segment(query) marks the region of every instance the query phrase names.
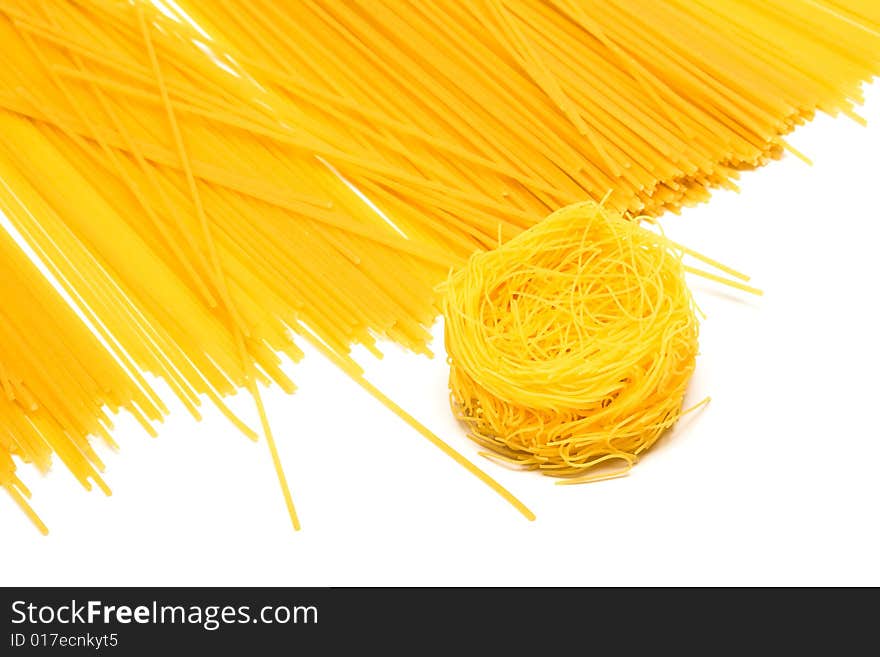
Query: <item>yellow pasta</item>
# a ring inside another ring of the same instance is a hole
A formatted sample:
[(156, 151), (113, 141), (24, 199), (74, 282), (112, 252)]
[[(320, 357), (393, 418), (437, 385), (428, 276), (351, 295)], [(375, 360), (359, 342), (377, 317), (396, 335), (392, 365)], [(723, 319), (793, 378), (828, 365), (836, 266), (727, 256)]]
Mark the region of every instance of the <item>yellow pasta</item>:
[(449, 359), (452, 408), (475, 441), (515, 464), (574, 482), (609, 476), (607, 468), (594, 475), (593, 468), (613, 462), (612, 475), (623, 473), (677, 421), (697, 356), (698, 321), (686, 280), (682, 249), (659, 234), (589, 201), (560, 209), (544, 221), (494, 250), (476, 254), (444, 284), (445, 345)]
[(43, 533), (49, 531), (27, 502), (31, 494), (16, 473), (15, 456), (43, 471), (48, 470), (52, 456), (57, 455), (86, 489), (96, 486), (108, 495), (110, 491), (100, 475), (104, 465), (89, 441), (97, 436), (113, 447), (111, 413), (123, 409), (128, 411), (154, 436), (153, 422), (160, 419), (166, 410), (142, 378), (124, 367), (75, 314), (4, 230), (0, 228), (0, 335), (0, 483)]
[[(245, 71), (276, 96), (260, 95), (276, 115), (349, 154), (381, 154), (383, 162), (466, 194), (473, 207), (493, 209), (507, 238), (564, 204), (589, 198), (600, 200), (611, 190), (610, 209), (653, 215), (706, 199), (709, 186), (734, 187), (738, 169), (761, 165), (789, 148), (782, 136), (818, 110), (852, 115), (861, 83), (872, 78), (880, 64), (880, 40), (870, 1), (736, 0), (713, 1), (573, 0), (384, 1), (202, 2), (190, 0), (178, 3)], [(434, 204), (444, 201), (419, 189), (415, 196), (398, 172), (393, 190), (411, 203), (427, 204), (429, 230), (443, 222), (488, 247), (496, 235), (447, 200), (438, 218)], [(372, 172), (327, 157), (348, 177), (380, 198), (390, 181), (372, 178)]]
[[(880, 69), (880, 16), (873, 0), (476, 0), (303, 0), (291, 3), (262, 0), (0, 0), (0, 202), (10, 224), (68, 297), (52, 314), (57, 334), (83, 341), (77, 312), (120, 369), (115, 406), (140, 408), (141, 371), (160, 376), (194, 416), (208, 400), (250, 439), (265, 436), (294, 527), (299, 524), (260, 396), (261, 384), (295, 390), (278, 356), (302, 357), (297, 340), (310, 342), (404, 421), (478, 477), (527, 517), (534, 517), (523, 504), (367, 381), (348, 351), (358, 343), (379, 357), (383, 339), (429, 355), (429, 328), (442, 306), (436, 285), (474, 253), (518, 239), (559, 207), (602, 199), (602, 217), (651, 217), (705, 200), (713, 187), (735, 188), (738, 171), (762, 165), (790, 148), (783, 136), (819, 111), (857, 117), (860, 87)], [(545, 448), (532, 453), (507, 435), (501, 413), (483, 433), (483, 442), (509, 444), (526, 465), (576, 476), (597, 458), (634, 453), (677, 415), (689, 363), (683, 346), (673, 359), (681, 375), (661, 390), (670, 396), (633, 443), (616, 436), (605, 451), (584, 448), (570, 467), (550, 467)], [(248, 426), (228, 410), (223, 398), (244, 389), (252, 396), (259, 412), (260, 429)], [(97, 397), (78, 420), (83, 451), (106, 413)], [(15, 450), (0, 442), (0, 484), (24, 494), (4, 454)], [(11, 404), (5, 426), (27, 427), (28, 409)], [(20, 298), (4, 308), (14, 326), (24, 309)], [(82, 481), (92, 476), (85, 460), (67, 463)], [(653, 287), (642, 275), (630, 282), (645, 294)], [(455, 345), (462, 354), (473, 348), (464, 332)], [(36, 361), (47, 358), (50, 345), (34, 345)], [(726, 275), (688, 269), (731, 285)], [(611, 254), (602, 267), (620, 266), (620, 254)], [(23, 281), (5, 293), (15, 295), (28, 289)], [(162, 414), (141, 409), (151, 421)]]
[[(9, 106), (0, 115), (0, 169), (9, 220), (90, 318), (129, 361), (133, 369), (162, 376), (194, 415), (206, 397), (250, 438), (258, 434), (230, 413), (222, 399), (244, 386), (254, 397), (294, 526), (299, 524), (256, 385), (271, 381), (292, 392), (293, 384), (279, 368), (278, 350), (297, 360), (302, 354), (293, 341), (294, 333), (316, 339), (364, 386), (358, 366), (346, 356), (351, 342), (361, 342), (376, 353), (376, 337), (386, 336), (426, 352), (427, 325), (436, 311), (430, 287), (450, 258), (440, 250), (406, 240), (327, 167), (298, 148), (289, 157), (274, 153), (279, 146), (252, 133), (228, 134), (229, 124), (239, 121), (219, 92), (205, 109), (204, 95), (162, 46), (162, 35), (147, 18), (142, 6), (45, 2), (5, 4), (0, 31), (9, 41), (3, 52), (9, 64), (0, 76)], [(524, 512), (530, 514), (516, 499), (401, 410), (395, 411)], [(126, 73), (108, 86), (104, 61), (92, 51), (107, 48)], [(183, 87), (204, 112), (193, 114), (172, 95)], [(42, 31), (75, 41), (71, 48), (42, 40)], [(404, 277), (393, 283), (382, 276), (389, 264)], [(219, 112), (223, 120), (218, 127), (209, 119)], [(138, 86), (131, 90), (132, 73)]]

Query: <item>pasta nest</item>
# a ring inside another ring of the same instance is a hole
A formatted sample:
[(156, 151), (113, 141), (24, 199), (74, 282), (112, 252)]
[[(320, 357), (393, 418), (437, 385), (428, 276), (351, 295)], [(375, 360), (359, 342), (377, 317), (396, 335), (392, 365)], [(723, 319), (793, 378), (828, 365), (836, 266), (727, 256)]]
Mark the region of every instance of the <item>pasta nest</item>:
[(686, 284), (682, 252), (660, 232), (607, 210), (600, 204), (585, 202), (562, 208), (532, 228), (494, 250), (474, 254), (463, 268), (451, 274), (444, 286), (445, 343), (450, 367), (449, 382), (453, 412), (468, 428), (470, 437), (505, 461), (577, 482), (624, 473), (679, 417), (698, 351), (698, 322), (692, 297)]

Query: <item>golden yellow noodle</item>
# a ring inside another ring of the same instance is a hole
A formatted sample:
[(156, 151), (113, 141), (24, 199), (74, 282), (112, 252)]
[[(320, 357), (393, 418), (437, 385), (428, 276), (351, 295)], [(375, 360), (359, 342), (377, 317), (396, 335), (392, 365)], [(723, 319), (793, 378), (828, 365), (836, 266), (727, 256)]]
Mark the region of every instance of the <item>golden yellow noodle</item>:
[[(592, 199), (617, 216), (656, 215), (707, 199), (712, 187), (733, 187), (740, 170), (761, 165), (791, 149), (783, 136), (819, 111), (853, 117), (863, 84), (880, 70), (880, 14), (874, 0), (297, 0), (0, 0), (0, 204), (10, 223), (71, 301), (46, 314), (58, 339), (83, 342), (73, 306), (125, 374), (114, 385), (116, 406), (137, 405), (140, 372), (156, 374), (197, 418), (208, 400), (249, 438), (265, 435), (293, 524), (299, 524), (258, 387), (269, 383), (294, 391), (279, 355), (300, 359), (299, 339), (311, 342), (377, 399), (529, 517), (521, 503), (367, 381), (349, 352), (358, 343), (379, 357), (382, 339), (428, 355), (429, 329), (441, 306), (435, 285), (476, 251), (511, 241), (558, 208)], [(564, 453), (573, 465), (551, 468), (543, 447), (527, 465), (574, 476), (599, 458), (630, 461), (638, 448), (628, 425), (604, 443)], [(638, 445), (647, 444), (674, 416), (687, 362), (662, 360), (682, 369), (663, 376), (666, 413), (644, 418)], [(83, 400), (74, 439), (83, 454), (105, 411), (97, 396)], [(260, 432), (233, 415), (223, 399), (241, 389), (249, 390), (260, 413)], [(27, 326), (22, 275), (3, 299), (10, 326)], [(646, 312), (656, 284), (638, 274), (622, 301)], [(86, 461), (63, 456), (63, 441), (31, 456), (40, 465), (55, 450), (83, 482), (93, 475)], [(3, 419), (16, 436), (33, 421), (16, 397)], [(0, 448), (0, 484), (22, 492), (4, 455), (15, 450), (4, 432)], [(604, 391), (597, 414), (601, 432), (615, 417)], [(51, 362), (51, 345), (34, 342), (33, 363)], [(77, 397), (79, 378), (61, 378), (60, 396)], [(596, 275), (605, 276), (622, 261), (613, 251)], [(485, 435), (506, 436), (501, 412)], [(536, 341), (573, 337), (548, 328)], [(544, 292), (561, 293), (564, 276), (553, 283)], [(519, 450), (539, 439), (524, 432)], [(730, 285), (727, 277), (698, 271)]]
[(617, 463), (614, 475), (626, 470), (678, 420), (698, 351), (698, 324), (693, 301), (685, 281), (684, 251), (661, 234), (588, 201), (561, 209), (536, 226), (492, 251), (477, 253), (446, 282), (443, 309), (453, 411), (468, 428), (472, 438), (507, 461), (573, 482), (608, 475), (607, 468), (593, 471), (599, 464)]

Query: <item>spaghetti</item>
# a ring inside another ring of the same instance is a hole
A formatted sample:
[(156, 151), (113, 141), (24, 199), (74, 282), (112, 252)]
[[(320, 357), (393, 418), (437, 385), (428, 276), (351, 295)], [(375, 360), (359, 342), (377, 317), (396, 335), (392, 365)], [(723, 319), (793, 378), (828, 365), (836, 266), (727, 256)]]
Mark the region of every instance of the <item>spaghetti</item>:
[(155, 435), (154, 423), (167, 411), (140, 376), (124, 367), (74, 313), (4, 230), (0, 229), (0, 336), (0, 483), (44, 534), (49, 531), (27, 502), (31, 494), (16, 473), (15, 456), (45, 472), (49, 467), (52, 456), (56, 454), (86, 489), (96, 486), (109, 496), (110, 490), (99, 474), (104, 466), (89, 441), (96, 436), (113, 447), (111, 413), (123, 409), (133, 415), (150, 434)]
[[(258, 388), (271, 382), (292, 393), (294, 385), (281, 366), (280, 354), (301, 358), (296, 340), (309, 340), (381, 402), (524, 513), (521, 503), (367, 382), (348, 351), (357, 343), (379, 356), (382, 339), (428, 355), (429, 329), (441, 306), (435, 285), (474, 253), (515, 239), (560, 206), (601, 198), (609, 216), (653, 216), (707, 199), (712, 187), (734, 187), (739, 170), (761, 165), (791, 149), (783, 136), (819, 111), (856, 116), (861, 86), (880, 69), (880, 18), (873, 0), (665, 0), (515, 0), (337, 1), (0, 0), (0, 201), (11, 225), (67, 295), (71, 311), (53, 315), (57, 333), (78, 341), (75, 315), (84, 317), (106, 351), (134, 381), (143, 371), (161, 377), (194, 416), (207, 399), (251, 439), (259, 434), (229, 411), (223, 398), (245, 388), (253, 395), (294, 525), (298, 524)], [(139, 393), (120, 378), (116, 405), (134, 404)], [(94, 429), (104, 409), (85, 404), (80, 427)], [(24, 325), (22, 303), (4, 306), (11, 325)], [(30, 422), (27, 410), (15, 404), (5, 426)], [(82, 460), (68, 464), (83, 481), (92, 475)], [(35, 362), (49, 360), (50, 345), (34, 345)], [(7, 294), (28, 290), (24, 281)]]

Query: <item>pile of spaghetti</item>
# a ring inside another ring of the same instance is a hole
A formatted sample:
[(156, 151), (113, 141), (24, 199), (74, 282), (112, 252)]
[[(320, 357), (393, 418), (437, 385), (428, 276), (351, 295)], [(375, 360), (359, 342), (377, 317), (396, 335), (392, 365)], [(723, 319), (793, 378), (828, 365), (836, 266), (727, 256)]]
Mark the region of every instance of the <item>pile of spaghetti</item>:
[[(706, 199), (712, 187), (733, 187), (740, 170), (759, 166), (790, 149), (784, 136), (819, 111), (859, 118), (862, 85), (880, 70), (880, 11), (876, 0), (347, 0), (0, 0), (0, 237), (11, 251), (23, 246), (30, 257), (0, 270), (4, 277), (0, 339), (0, 481), (22, 505), (25, 495), (15, 468), (28, 461), (45, 470), (53, 453), (88, 487), (101, 469), (89, 441), (108, 434), (113, 410), (132, 411), (151, 432), (170, 407), (144, 380), (154, 374), (196, 418), (208, 401), (247, 437), (265, 437), (294, 526), (299, 525), (259, 390), (268, 383), (294, 391), (281, 356), (297, 360), (308, 342), (406, 422), (528, 516), (520, 502), (366, 381), (349, 350), (359, 344), (378, 356), (383, 339), (429, 355), (430, 327), (440, 309), (436, 285), (474, 253), (512, 240), (558, 208), (591, 199), (628, 218), (659, 215)], [(631, 426), (613, 427), (605, 451), (583, 446), (573, 452), (570, 475), (604, 456), (635, 453)], [(629, 313), (662, 313), (654, 284), (637, 274), (623, 300)], [(596, 385), (590, 400), (610, 422), (628, 398), (611, 386)], [(260, 427), (249, 426), (231, 412), (225, 398), (247, 389), (259, 411)], [(502, 408), (484, 436), (507, 436), (515, 452), (549, 436), (539, 432), (510, 438)], [(665, 426), (675, 415), (658, 411), (636, 440), (650, 442), (652, 423)], [(670, 360), (683, 370), (662, 380), (663, 393), (680, 393), (673, 384), (692, 363)], [(633, 385), (658, 386), (647, 369), (629, 372)], [(29, 316), (37, 289), (45, 327), (34, 327)], [(536, 337), (538, 348), (573, 335), (547, 332)], [(564, 274), (540, 293), (561, 295)], [(601, 271), (610, 274), (621, 258), (612, 253)], [(536, 330), (537, 318), (515, 313), (514, 317)], [(571, 251), (588, 259), (590, 244)], [(566, 325), (576, 333), (587, 315)], [(66, 355), (81, 346), (88, 359)]]
[(684, 250), (662, 235), (591, 202), (564, 207), (533, 228), (496, 249), (476, 254), (447, 281), (444, 305), (446, 348), (450, 365), (450, 386), (453, 410), (468, 427), (472, 438), (509, 462), (576, 482), (625, 472), (682, 414), (682, 405), (697, 356), (698, 321), (685, 277)]

